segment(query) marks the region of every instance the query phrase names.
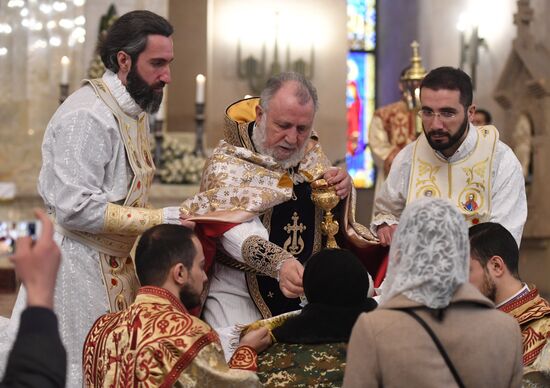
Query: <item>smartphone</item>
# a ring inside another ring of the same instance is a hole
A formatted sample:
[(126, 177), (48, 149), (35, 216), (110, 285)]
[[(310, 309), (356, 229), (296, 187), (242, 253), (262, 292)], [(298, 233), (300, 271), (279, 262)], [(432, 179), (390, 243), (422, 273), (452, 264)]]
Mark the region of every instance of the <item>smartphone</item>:
[(31, 221), (19, 221), (15, 222), (11, 221), (4, 222), (0, 222), (0, 256), (10, 255), (14, 253), (16, 240), (20, 237), (30, 236), (34, 240), (36, 240), (40, 234), (41, 230), (41, 225), (40, 221), (35, 220)]

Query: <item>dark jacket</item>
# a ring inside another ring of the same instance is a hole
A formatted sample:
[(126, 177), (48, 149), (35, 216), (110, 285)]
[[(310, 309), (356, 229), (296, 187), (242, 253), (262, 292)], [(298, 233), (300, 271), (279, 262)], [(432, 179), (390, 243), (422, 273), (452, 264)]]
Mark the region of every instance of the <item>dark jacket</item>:
[(52, 310), (40, 307), (28, 307), (22, 314), (18, 334), (10, 353), (7, 363), (5, 374), (0, 384), (0, 388), (9, 387), (34, 387), (38, 388), (65, 387), (67, 357), (59, 333), (57, 319)]

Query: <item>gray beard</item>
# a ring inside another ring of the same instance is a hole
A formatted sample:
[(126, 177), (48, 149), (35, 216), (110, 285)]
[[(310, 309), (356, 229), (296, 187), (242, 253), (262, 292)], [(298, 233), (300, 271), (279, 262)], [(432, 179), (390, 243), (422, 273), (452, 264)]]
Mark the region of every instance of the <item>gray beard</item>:
[(273, 148), (265, 147), (265, 143), (267, 138), (266, 123), (265, 124), (266, 117), (265, 114), (260, 122), (257, 122), (252, 134), (252, 140), (256, 149), (260, 154), (272, 157), (283, 169), (288, 169), (297, 166), (301, 162), (304, 157), (307, 144), (307, 140), (302, 147), (295, 152), (288, 158), (284, 160), (279, 160), (275, 157)]

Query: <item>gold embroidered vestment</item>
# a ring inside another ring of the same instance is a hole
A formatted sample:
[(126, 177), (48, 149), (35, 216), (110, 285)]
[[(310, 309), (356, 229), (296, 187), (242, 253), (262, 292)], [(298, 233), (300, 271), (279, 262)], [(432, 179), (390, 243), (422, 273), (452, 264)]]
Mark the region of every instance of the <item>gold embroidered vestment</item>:
[[(332, 166), (323, 151), (314, 130), (306, 148), (306, 152), (296, 171), (289, 171), (283, 168), (272, 158), (257, 152), (251, 140), (250, 132), (255, 120), (255, 108), (260, 101), (256, 98), (237, 101), (226, 109), (224, 137), (205, 164), (199, 193), (181, 204), (181, 211), (197, 221), (219, 220), (237, 224), (245, 222), (257, 216), (263, 216), (263, 223), (270, 232), (271, 216), (272, 210), (277, 206), (293, 200), (296, 176), (304, 182), (311, 182), (320, 177)], [(341, 218), (341, 232), (350, 243), (362, 249), (377, 243), (369, 230), (355, 221), (355, 191), (351, 192), (342, 205)], [(246, 274), (252, 297), (264, 317), (271, 316), (257, 290), (258, 286), (252, 277), (259, 272), (272, 277), (276, 274), (277, 262), (267, 263), (262, 270), (252, 263), (235, 263), (234, 268), (240, 269), (253, 268), (254, 274)], [(297, 218), (295, 226), (290, 219), (287, 226), (288, 244), (280, 244), (280, 248), (286, 247), (287, 253), (294, 254), (303, 250), (302, 233), (306, 228), (300, 226), (301, 221)], [(286, 256), (273, 253), (270, 257), (275, 261)], [(315, 246), (320, 250), (321, 240), (320, 236)], [(266, 246), (265, 251), (272, 251)], [(302, 216), (297, 212), (296, 217)]]
[(256, 386), (257, 377), (251, 372), (257, 369), (257, 356), (255, 351), (248, 346), (238, 348), (228, 365), (225, 361), (217, 333), (204, 322), (190, 314), (176, 297), (163, 288), (148, 286), (140, 289), (134, 303), (124, 311), (104, 315), (95, 322), (86, 339), (83, 355), (84, 383), (86, 387), (170, 387), (179, 382), (183, 385), (200, 386), (206, 382), (221, 384), (247, 383)]
[[(529, 287), (532, 289), (528, 293), (518, 298), (514, 299), (499, 307), (499, 309), (513, 316), (518, 322), (521, 328), (523, 344), (523, 357), (524, 371), (527, 372), (531, 370), (530, 366), (534, 363), (544, 347), (550, 339), (550, 304), (544, 299), (540, 297), (537, 289), (533, 287)], [(546, 372), (550, 372), (550, 358), (546, 366)]]
[(491, 174), (494, 155), (498, 139), (498, 132), (494, 126), (477, 126), (478, 136), (477, 144), (471, 154), (459, 161), (450, 163), (435, 152), (429, 144), (424, 133), (419, 137), (414, 148), (408, 192), (407, 203), (426, 196), (446, 198), (450, 200), (464, 216), (466, 221), (471, 225), (489, 220), (491, 212)]

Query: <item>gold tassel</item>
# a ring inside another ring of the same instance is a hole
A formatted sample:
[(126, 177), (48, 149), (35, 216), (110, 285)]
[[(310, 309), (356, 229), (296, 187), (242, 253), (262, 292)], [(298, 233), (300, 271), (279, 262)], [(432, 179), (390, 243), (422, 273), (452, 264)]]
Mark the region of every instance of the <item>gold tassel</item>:
[(270, 318), (259, 320), (247, 325), (237, 325), (236, 327), (240, 332), (240, 339), (245, 335), (251, 331), (256, 330), (263, 327), (267, 328), (272, 339), (275, 344), (276, 340), (272, 333), (272, 330), (282, 325), (289, 318), (297, 315), (302, 311), (300, 310), (294, 311), (275, 316)]

